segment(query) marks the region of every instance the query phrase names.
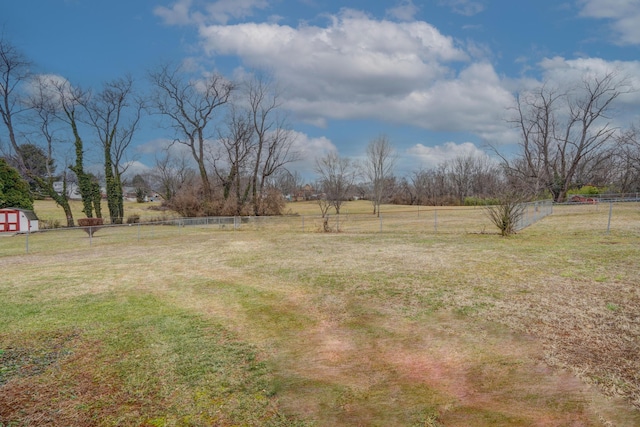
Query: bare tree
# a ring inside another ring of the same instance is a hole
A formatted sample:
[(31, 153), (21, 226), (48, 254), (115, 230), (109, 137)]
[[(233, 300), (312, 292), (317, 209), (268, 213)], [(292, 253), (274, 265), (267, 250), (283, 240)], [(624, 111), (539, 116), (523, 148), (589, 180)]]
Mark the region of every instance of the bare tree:
[(511, 193), (500, 196), (500, 203), (486, 207), (486, 213), (494, 225), (499, 229), (501, 236), (506, 237), (510, 236), (516, 233), (518, 223), (523, 216), (525, 209), (525, 205), (523, 204), (520, 196)]
[(332, 151), (320, 159), (316, 159), (315, 170), (319, 177), (319, 182), (322, 189), (326, 196), (327, 203), (335, 209), (336, 214), (340, 214), (340, 210), (342, 205), (347, 199), (357, 176), (357, 169), (354, 163), (351, 159), (344, 157), (340, 157), (337, 153)]
[(370, 181), (372, 193), (373, 214), (380, 216), (380, 207), (385, 193), (388, 189), (389, 178), (392, 177), (396, 159), (393, 147), (386, 135), (380, 135), (369, 143), (366, 150), (366, 158), (364, 162), (364, 171), (366, 178)]
[(57, 135), (60, 130), (56, 125), (56, 104), (50, 95), (50, 86), (45, 78), (38, 76), (33, 81), (32, 88), (33, 92), (27, 101), (35, 116), (29, 122), (36, 130), (34, 139), (44, 141), (47, 149), (44, 149), (46, 170), (44, 175), (33, 173), (32, 168), (28, 166), (28, 162), (24, 162), (28, 173), (42, 191), (54, 200), (65, 212), (68, 227), (74, 227), (74, 221), (68, 198), (67, 185), (67, 175), (64, 169), (61, 175), (62, 187), (62, 192), (57, 192), (54, 184), (57, 179), (53, 162), (54, 158), (54, 148), (60, 141)]
[(190, 182), (196, 174), (194, 170), (189, 167), (186, 155), (182, 154), (177, 156), (167, 149), (162, 157), (156, 157), (156, 164), (150, 175), (151, 186), (166, 202), (170, 202), (182, 189), (184, 185)]
[(235, 88), (234, 84), (218, 74), (212, 74), (198, 80), (190, 80), (182, 68), (169, 65), (164, 65), (157, 71), (150, 73), (151, 82), (155, 87), (155, 91), (150, 103), (151, 107), (155, 112), (168, 118), (175, 133), (175, 141), (188, 147), (195, 161), (200, 174), (205, 202), (211, 202), (213, 197), (213, 185), (210, 179), (206, 163), (207, 143), (217, 135), (214, 131), (217, 111), (228, 102)]
[(612, 164), (610, 168), (614, 174), (611, 180), (615, 185), (617, 191), (622, 192), (640, 192), (640, 132), (636, 126), (633, 126), (622, 133), (617, 137), (618, 148), (612, 160)]
[(288, 194), (293, 195), (301, 189), (303, 185), (303, 178), (297, 170), (292, 172), (283, 168), (282, 170), (275, 174), (274, 185), (282, 194), (286, 195)]
[(459, 155), (443, 163), (447, 176), (451, 183), (451, 188), (460, 205), (464, 204), (464, 199), (471, 194), (474, 176), (475, 156), (472, 154), (462, 154), (464, 155)]
[(30, 67), (31, 63), (16, 47), (2, 37), (0, 40), (0, 115), (7, 133), (9, 142), (12, 152), (12, 157), (18, 166), (20, 172), (24, 174), (26, 169), (22, 158), (19, 152), (19, 146), (15, 118), (29, 109), (22, 101), (20, 90), (20, 86), (31, 78)]
[(449, 187), (448, 191), (456, 198), (459, 204), (464, 204), (467, 197), (473, 196), (479, 198), (494, 196), (501, 190), (501, 171), (499, 167), (490, 160), (488, 156), (471, 153), (459, 155), (449, 160), (444, 161), (441, 166), (449, 182)]
[(255, 141), (253, 173), (251, 178), (252, 192), (252, 202), (254, 214), (258, 215), (262, 214), (261, 204), (267, 180), (287, 164), (298, 160), (299, 156), (293, 147), (295, 141), (293, 133), (287, 128), (286, 123), (280, 112), (281, 104), (279, 92), (272, 82), (265, 78), (258, 76), (248, 83), (247, 92), (249, 113), (253, 126)]
[(421, 205), (430, 205), (437, 206), (445, 203), (447, 195), (451, 192), (444, 164), (440, 164), (436, 169), (424, 169), (412, 172), (411, 178), (411, 186), (415, 194), (415, 203)]
[[(222, 144), (221, 153), (214, 162), (214, 170), (223, 187), (223, 200), (228, 201), (231, 195), (235, 195), (235, 214), (239, 216), (249, 196), (252, 181), (248, 179), (249, 162), (254, 148), (254, 127), (250, 115), (243, 109), (232, 107), (228, 117), (226, 130), (220, 133), (219, 140)], [(245, 182), (243, 185), (243, 177)]]
[(135, 96), (132, 77), (127, 76), (106, 83), (100, 93), (85, 102), (84, 106), (86, 110), (89, 124), (94, 130), (103, 149), (107, 204), (111, 223), (117, 224), (122, 223), (124, 215), (123, 186), (122, 175), (127, 169), (125, 158), (126, 152), (132, 141), (139, 124), (143, 106), (143, 102)]
[(628, 84), (614, 73), (608, 73), (602, 76), (585, 76), (577, 86), (564, 92), (544, 86), (534, 91), (518, 95), (515, 109), (516, 113), (513, 123), (520, 132), (520, 143), (521, 153), (514, 161), (506, 162), (512, 176), (517, 176), (535, 190), (546, 189), (550, 191), (555, 201), (564, 201), (578, 171), (587, 161), (598, 162), (606, 157), (598, 155), (612, 142), (616, 130), (611, 124), (609, 114), (612, 110), (614, 101), (623, 93), (630, 91)]

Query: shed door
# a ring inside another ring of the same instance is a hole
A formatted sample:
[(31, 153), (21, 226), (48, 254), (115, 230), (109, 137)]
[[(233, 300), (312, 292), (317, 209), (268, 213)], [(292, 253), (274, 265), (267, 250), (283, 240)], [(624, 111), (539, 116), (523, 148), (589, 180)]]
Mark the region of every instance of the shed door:
[(19, 211), (4, 211), (0, 213), (0, 232), (11, 231), (19, 231)]

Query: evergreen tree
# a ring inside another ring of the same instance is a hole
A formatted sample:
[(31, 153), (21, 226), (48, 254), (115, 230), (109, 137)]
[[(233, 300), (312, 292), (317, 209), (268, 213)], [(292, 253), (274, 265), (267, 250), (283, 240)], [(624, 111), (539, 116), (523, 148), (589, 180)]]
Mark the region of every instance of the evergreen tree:
[(17, 170), (9, 165), (4, 159), (0, 158), (0, 208), (11, 207), (33, 210), (33, 200), (28, 183), (22, 178)]

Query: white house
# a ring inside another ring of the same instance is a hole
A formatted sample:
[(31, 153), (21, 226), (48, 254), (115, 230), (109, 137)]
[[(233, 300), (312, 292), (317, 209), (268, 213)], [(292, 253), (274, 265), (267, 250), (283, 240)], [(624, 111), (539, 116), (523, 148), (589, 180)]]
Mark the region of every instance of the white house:
[[(67, 183), (67, 198), (74, 200), (80, 200), (81, 196), (78, 185), (74, 183)], [(63, 194), (64, 184), (61, 180), (53, 183), (53, 189), (59, 194)]]
[(33, 211), (24, 209), (14, 208), (2, 208), (0, 211), (0, 232), (26, 233), (38, 231), (39, 227), (39, 220)]

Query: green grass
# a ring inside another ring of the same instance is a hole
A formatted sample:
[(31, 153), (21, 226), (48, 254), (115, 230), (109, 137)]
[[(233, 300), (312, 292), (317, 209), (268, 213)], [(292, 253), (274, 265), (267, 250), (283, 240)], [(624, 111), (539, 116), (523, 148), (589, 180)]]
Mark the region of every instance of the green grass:
[(263, 425), (369, 426), (602, 425), (640, 425), (637, 347), (640, 343), (638, 286), (640, 275), (640, 210), (638, 205), (615, 205), (611, 233), (605, 233), (608, 210), (595, 207), (557, 207), (552, 216), (510, 238), (480, 232), (482, 221), (469, 210), (451, 211), (451, 220), (463, 226), (439, 232), (406, 228), (406, 214), (398, 214), (397, 231), (324, 233), (300, 232), (298, 227), (266, 226), (232, 232), (209, 227), (160, 227), (137, 238), (137, 227), (99, 230), (91, 244), (81, 230), (40, 233), (30, 236), (33, 250), (26, 254), (21, 236), (0, 238), (0, 425), (208, 426)]

